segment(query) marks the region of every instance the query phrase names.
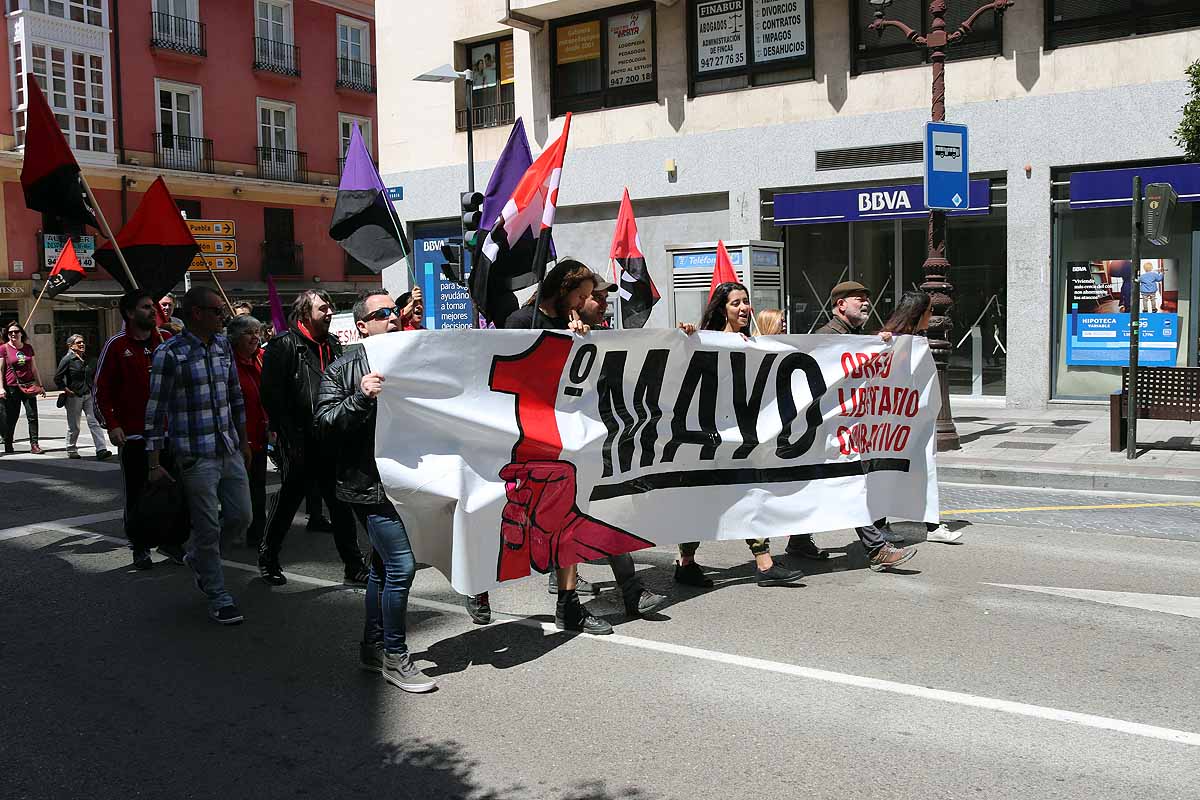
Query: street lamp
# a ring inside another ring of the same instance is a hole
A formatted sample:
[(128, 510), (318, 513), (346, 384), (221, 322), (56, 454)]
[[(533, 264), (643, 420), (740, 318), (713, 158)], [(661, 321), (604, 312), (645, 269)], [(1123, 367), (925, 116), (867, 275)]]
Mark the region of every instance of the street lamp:
[[(949, 340), (951, 321), (948, 312), (953, 302), (953, 286), (949, 282), (950, 263), (946, 258), (946, 216), (944, 211), (930, 209), (927, 238), (928, 254), (923, 266), (924, 281), (919, 288), (933, 296), (933, 315), (929, 327), (929, 344), (938, 368), (942, 402), (937, 422), (938, 451), (961, 449), (951, 410), (948, 383), (948, 364), (953, 348)], [(915, 46), (927, 50), (932, 67), (932, 122), (943, 122), (945, 117), (945, 49), (970, 35), (977, 20), (990, 10), (998, 18), (1014, 4), (1013, 0), (994, 0), (979, 7), (954, 31), (947, 34), (945, 19), (947, 0), (931, 0), (928, 11), (932, 20), (930, 33), (922, 35), (901, 22), (884, 18), (884, 13), (894, 0), (868, 0), (875, 9), (874, 21), (867, 27), (882, 38), (885, 28), (894, 26)]]
[(461, 78), (465, 83), (467, 151), (468, 190), (473, 192), (475, 188), (473, 153), (473, 81), (474, 75), (471, 69), (461, 70), (455, 70), (451, 64), (445, 64), (417, 76), (413, 79), (417, 81), (452, 83)]

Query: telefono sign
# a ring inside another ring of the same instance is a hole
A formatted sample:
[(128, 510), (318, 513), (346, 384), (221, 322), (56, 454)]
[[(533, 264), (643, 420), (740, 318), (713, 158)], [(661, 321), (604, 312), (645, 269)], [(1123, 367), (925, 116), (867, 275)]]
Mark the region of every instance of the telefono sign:
[[(897, 186), (871, 187), (792, 193), (774, 194), (774, 222), (777, 226), (857, 221), (918, 218), (929, 214), (925, 204), (923, 183)], [(990, 209), (990, 181), (985, 179), (970, 181), (968, 206), (962, 210), (946, 212), (951, 216), (986, 215)]]

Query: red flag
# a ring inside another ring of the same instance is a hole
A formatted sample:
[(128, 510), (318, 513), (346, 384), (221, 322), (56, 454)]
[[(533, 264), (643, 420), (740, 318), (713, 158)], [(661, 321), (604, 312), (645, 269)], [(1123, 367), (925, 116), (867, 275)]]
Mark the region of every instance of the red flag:
[(733, 267), (727, 250), (723, 242), (719, 239), (716, 256), (716, 263), (710, 287), (709, 299), (711, 299), (717, 287), (723, 283), (741, 283)]
[(87, 276), (77, 257), (72, 240), (68, 238), (65, 246), (58, 258), (47, 280), (45, 292), (50, 298), (54, 298), (66, 291)]
[(96, 219), (85, 201), (82, 187), (79, 180), (80, 169), (54, 114), (48, 104), (34, 75), (26, 74), (27, 104), (21, 181), (27, 207), (32, 210), (54, 215), (76, 225), (88, 224), (97, 227)]
[(627, 328), (640, 328), (644, 326), (655, 303), (661, 298), (649, 273), (643, 253), (640, 247), (640, 241), (627, 187), (623, 194), (609, 256), (614, 264), (614, 277), (618, 285), (621, 302), (621, 325)]
[[(117, 242), (139, 287), (147, 290), (157, 299), (172, 291), (181, 280), (199, 250), (199, 246), (178, 209), (163, 180), (160, 176), (149, 188), (138, 207), (127, 223), (117, 235)], [(127, 290), (131, 288), (111, 243), (105, 243), (96, 253), (95, 259)]]

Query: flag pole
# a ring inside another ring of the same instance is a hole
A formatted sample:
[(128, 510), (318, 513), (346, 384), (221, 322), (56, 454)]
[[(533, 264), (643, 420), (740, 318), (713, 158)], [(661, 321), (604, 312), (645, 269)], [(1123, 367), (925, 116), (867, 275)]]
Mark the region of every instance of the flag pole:
[(548, 253), (550, 234), (550, 227), (545, 227), (540, 232), (536, 246), (532, 265), (534, 274), (537, 276), (538, 284), (535, 294), (532, 324), (533, 329), (540, 329), (540, 305), (542, 285), (545, 275), (545, 264)]
[(104, 215), (103, 211), (83, 173), (79, 171), (79, 179), (87, 195), (98, 220), (101, 231), (111, 244), (116, 255), (133, 289), (138, 289), (139, 287)]
[(26, 328), (29, 326), (35, 311), (46, 291), (48, 287), (49, 280), (47, 279), (43, 284), (41, 291), (30, 310), (28, 317), (23, 327)]
[(207, 271), (212, 278), (226, 305), (229, 309), (232, 316), (234, 312), (232, 304), (223, 289), (215, 272), (211, 266), (208, 260), (202, 252), (198, 252), (198, 254), (204, 264)]

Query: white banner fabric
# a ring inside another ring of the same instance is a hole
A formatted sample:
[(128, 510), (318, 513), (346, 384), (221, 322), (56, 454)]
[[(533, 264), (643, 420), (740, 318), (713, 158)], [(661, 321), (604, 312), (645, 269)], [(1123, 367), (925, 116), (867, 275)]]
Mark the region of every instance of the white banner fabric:
[(569, 334), (545, 331), (416, 331), (364, 339), (371, 368), (386, 377), (378, 408), (375, 455), (384, 487), (404, 519), (416, 558), (443, 571), (459, 593), (474, 594), (530, 573), (639, 548), (693, 541), (755, 538), (851, 528), (884, 516), (935, 523), (938, 519), (934, 426), (940, 403), (936, 369), (924, 338), (903, 336), (887, 344), (876, 337), (792, 335), (745, 340), (737, 334), (656, 330)]

